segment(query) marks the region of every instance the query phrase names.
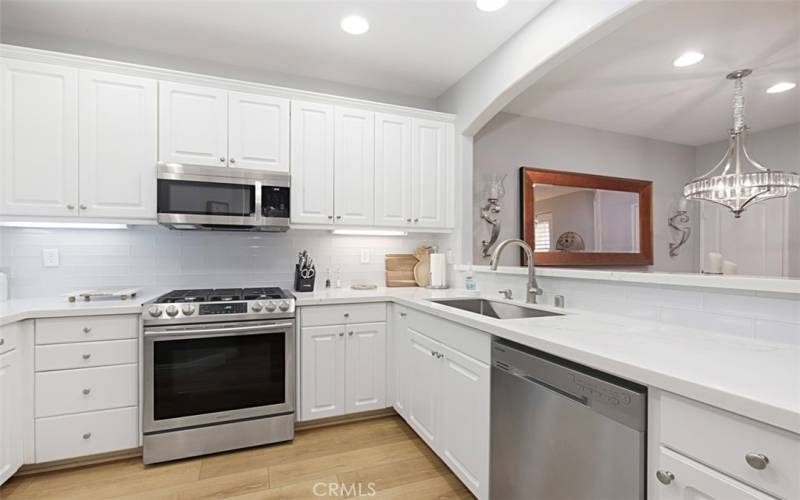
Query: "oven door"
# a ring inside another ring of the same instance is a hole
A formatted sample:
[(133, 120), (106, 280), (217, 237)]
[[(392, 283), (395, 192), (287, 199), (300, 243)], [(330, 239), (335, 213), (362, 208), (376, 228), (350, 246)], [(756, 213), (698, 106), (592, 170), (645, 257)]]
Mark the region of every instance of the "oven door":
[(144, 391), (143, 432), (147, 433), (293, 412), (295, 407), (294, 320), (276, 321), (254, 321), (146, 328), (144, 332)]

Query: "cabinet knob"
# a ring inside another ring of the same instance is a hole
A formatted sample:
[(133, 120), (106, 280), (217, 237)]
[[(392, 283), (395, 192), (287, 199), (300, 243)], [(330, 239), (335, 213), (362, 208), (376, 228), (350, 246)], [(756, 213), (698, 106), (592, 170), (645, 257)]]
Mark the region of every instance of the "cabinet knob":
[(82, 355), (82, 357), (85, 361), (86, 360), (90, 359), (91, 355), (90, 353), (86, 353)]
[(89, 395), (91, 393), (91, 389), (89, 388), (84, 388), (82, 392), (85, 395)]
[(0, 338), (0, 346), (2, 346), (5, 342), (4, 338)]
[(225, 157), (221, 157), (220, 156), (219, 161), (224, 163), (225, 161)]
[(229, 162), (232, 164), (234, 164), (235, 163), (235, 159), (234, 158), (230, 158)]
[(348, 334), (350, 336), (354, 335), (354, 331), (349, 331)]
[(656, 472), (656, 476), (659, 481), (660, 482), (665, 485), (669, 485), (675, 478), (674, 474), (669, 471), (659, 470)]
[(86, 440), (90, 439), (92, 434), (90, 433), (92, 432), (89, 432), (82, 435), (83, 439)]
[(344, 336), (344, 332), (340, 332), (339, 335), (339, 337), (343, 337)]
[(337, 220), (341, 220), (342, 218), (342, 216), (341, 215), (337, 215), (336, 218)]
[(347, 318), (349, 318), (350, 314), (351, 313), (344, 313), (344, 317)]
[(333, 217), (332, 215), (328, 215), (327, 217), (330, 221), (331, 219), (332, 221)]
[(80, 204), (79, 207), (81, 210), (86, 210), (88, 208), (87, 205), (83, 204)]
[(84, 327), (82, 330), (83, 332), (87, 334), (91, 332), (91, 327)]
[(403, 312), (401, 312), (399, 313), (400, 317), (406, 317), (407, 315), (407, 313)]
[(766, 468), (769, 463), (768, 457), (762, 454), (758, 453), (751, 452), (746, 454), (745, 459), (748, 464), (753, 468), (757, 470), (762, 470)]
[(67, 204), (66, 206), (68, 210), (73, 210), (75, 209), (75, 205), (71, 204)]
[(405, 220), (407, 221), (405, 222), (409, 223), (413, 220), (409, 218)]
[(414, 220), (414, 223), (418, 223), (419, 221), (418, 217), (417, 219), (416, 217)]

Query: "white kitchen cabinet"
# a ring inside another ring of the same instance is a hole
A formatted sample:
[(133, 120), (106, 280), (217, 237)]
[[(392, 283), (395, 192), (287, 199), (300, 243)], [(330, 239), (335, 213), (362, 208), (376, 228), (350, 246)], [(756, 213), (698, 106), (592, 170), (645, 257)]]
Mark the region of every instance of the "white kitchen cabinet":
[(412, 151), (411, 188), (412, 225), (422, 227), (445, 227), (447, 223), (448, 189), (447, 184), (451, 168), (453, 143), (452, 132), (448, 133), (452, 126), (446, 123), (428, 120), (414, 119), (412, 123), (411, 146)]
[(351, 413), (386, 408), (386, 323), (369, 323), (348, 326), (347, 331), (345, 362), (346, 366), (345, 388), (346, 400), (345, 409), (347, 413)]
[(439, 437), (440, 454), (443, 459), (462, 481), (480, 498), (488, 498), (489, 488), (487, 471), (489, 470), (489, 439), (476, 438), (479, 430), (490, 428), (490, 408), (487, 403), (490, 399), (490, 366), (442, 344), (441, 401)]
[(407, 419), (407, 406), (409, 385), (408, 381), (410, 370), (408, 363), (408, 353), (410, 345), (406, 320), (408, 313), (407, 308), (395, 304), (392, 308), (390, 345), (389, 368), (390, 373), (388, 388), (389, 399), (396, 412)]
[(301, 380), (301, 416), (303, 420), (336, 416), (345, 414), (345, 325), (334, 325), (333, 326), (305, 327), (301, 330), (301, 353), (302, 358), (300, 374)]
[(166, 162), (207, 166), (227, 167), (228, 146), (228, 93), (220, 89), (160, 81), (159, 86), (159, 159)]
[(376, 113), (375, 118), (375, 222), (376, 226), (401, 227), (408, 227), (412, 221), (411, 214), (411, 118), (381, 113)]
[(656, 465), (661, 474), (660, 478), (652, 477), (648, 480), (654, 484), (652, 489), (656, 496), (655, 500), (773, 500), (774, 498), (740, 482), (666, 448), (660, 448)]
[(408, 360), (409, 372), (408, 387), (409, 393), (407, 415), (407, 422), (427, 444), (437, 452), (439, 448), (439, 433), (438, 435), (440, 404), (441, 362), (437, 356), (441, 350), (441, 344), (409, 328), (409, 347)]
[(369, 226), (374, 223), (375, 126), (374, 121), (374, 113), (356, 109), (336, 107), (334, 133), (335, 137), (334, 158), (334, 208), (335, 222), (347, 225)]
[(334, 110), (332, 106), (299, 101), (291, 101), (291, 172), (292, 178), (291, 201), (291, 222), (297, 224), (332, 224), (334, 219)]
[(4, 58), (0, 65), (2, 69), (2, 112), (0, 116), (0, 133), (2, 137), (2, 160), (0, 164), (0, 215), (43, 216), (77, 216), (78, 210), (78, 70), (66, 67)]
[(154, 219), (156, 215), (157, 110), (157, 84), (155, 80), (90, 71), (81, 71), (79, 85), (80, 176), (79, 189), (79, 211), (81, 216), (140, 219)]
[(23, 432), (22, 411), (21, 378), (19, 356), (19, 350), (15, 349), (0, 355), (0, 485), (9, 479), (19, 468), (23, 462)]
[(237, 92), (230, 92), (228, 96), (228, 144), (229, 166), (243, 168), (281, 172), (289, 172), (289, 101), (281, 98)]

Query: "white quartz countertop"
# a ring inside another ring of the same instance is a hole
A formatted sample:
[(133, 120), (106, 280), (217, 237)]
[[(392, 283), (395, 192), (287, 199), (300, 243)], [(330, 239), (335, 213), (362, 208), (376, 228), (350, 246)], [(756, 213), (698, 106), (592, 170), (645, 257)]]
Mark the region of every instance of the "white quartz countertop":
[[(368, 291), (357, 291), (343, 288), (296, 294), (298, 306), (371, 302), (393, 302), (502, 337), (638, 383), (678, 394), (800, 434), (800, 347), (770, 343), (620, 316), (542, 306), (535, 307), (566, 314), (562, 316), (505, 320), (493, 319), (431, 302), (430, 298), (476, 297), (481, 293), (462, 290), (430, 290), (418, 288), (380, 288)], [(156, 290), (141, 292), (133, 301), (105, 300), (70, 303), (64, 297), (0, 301), (0, 326), (30, 318), (141, 313), (141, 304), (165, 292)]]
[(541, 306), (536, 307), (566, 314), (561, 316), (504, 320), (489, 318), (425, 300), (430, 298), (475, 297), (479, 293), (460, 290), (437, 291), (415, 288), (382, 288), (372, 291), (357, 291), (342, 289), (296, 294), (300, 306), (375, 301), (391, 301), (459, 323), (645, 385), (668, 391), (800, 434), (800, 347), (760, 341), (614, 315)]

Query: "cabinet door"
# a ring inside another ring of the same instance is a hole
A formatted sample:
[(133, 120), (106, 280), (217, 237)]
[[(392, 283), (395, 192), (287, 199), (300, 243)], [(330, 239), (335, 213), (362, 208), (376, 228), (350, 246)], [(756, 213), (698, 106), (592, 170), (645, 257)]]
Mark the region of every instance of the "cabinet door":
[(672, 475), (673, 479), (668, 484), (664, 484), (655, 476), (656, 472), (647, 480), (653, 484), (652, 490), (656, 496), (656, 500), (769, 500), (774, 498), (679, 454), (662, 447), (659, 451), (658, 462), (656, 469)]
[(2, 137), (2, 156), (0, 162), (0, 215), (59, 216), (78, 216), (78, 73), (76, 69), (4, 58), (1, 62), (2, 72), (2, 112), (0, 116), (0, 133)]
[(166, 162), (206, 166), (227, 166), (227, 92), (217, 89), (160, 81), (159, 86), (159, 159)]
[(13, 350), (0, 356), (0, 485), (9, 479), (19, 468), (22, 464), (23, 458), (23, 447), (20, 387), (21, 383), (20, 368), (18, 357), (19, 350)]
[(346, 355), (346, 377), (345, 381), (346, 395), (346, 413), (380, 409), (386, 407), (386, 323), (371, 323), (364, 324), (348, 325), (347, 332)]
[(296, 101), (291, 102), (291, 174), (292, 178), (291, 201), (291, 223), (324, 224), (333, 224), (334, 208), (333, 204), (334, 160), (334, 114), (332, 106)]
[(446, 123), (417, 119), (413, 119), (412, 124), (412, 225), (420, 227), (443, 227), (447, 224), (446, 209), (448, 188), (446, 184), (450, 151), (450, 141), (447, 132), (449, 128)]
[(344, 325), (312, 327), (301, 328), (301, 420), (305, 420), (342, 415), (345, 411), (345, 351)]
[(272, 171), (289, 172), (289, 101), (285, 99), (237, 92), (229, 92), (229, 116), (228, 139), (229, 165), (234, 167)]
[(375, 121), (375, 226), (387, 226), (408, 227), (411, 223), (411, 119), (399, 116), (376, 113)]
[(407, 406), (410, 371), (408, 364), (410, 342), (407, 326), (407, 308), (394, 304), (391, 320), (391, 341), (389, 394), (391, 403), (397, 413), (407, 419)]
[(157, 84), (155, 80), (89, 71), (81, 71), (79, 89), (80, 102), (79, 113), (80, 147), (80, 203), (79, 208), (81, 216), (104, 217), (121, 217), (141, 219), (156, 219), (157, 111)]
[(441, 344), (409, 328), (408, 332), (409, 340), (408, 365), (409, 375), (407, 420), (409, 424), (426, 443), (433, 449), (438, 452), (439, 448), (438, 421), (440, 408), (440, 389), (441, 363), (438, 355), (442, 352)]
[(442, 345), (443, 360), (441, 379), (441, 408), (439, 424), (440, 454), (443, 459), (468, 488), (479, 498), (488, 498), (489, 490), (490, 390), (490, 366), (446, 346)]
[(335, 222), (350, 225), (372, 225), (374, 220), (374, 113), (365, 111), (336, 107), (335, 112), (335, 146), (334, 183)]

